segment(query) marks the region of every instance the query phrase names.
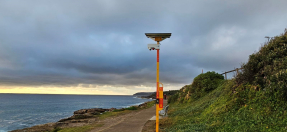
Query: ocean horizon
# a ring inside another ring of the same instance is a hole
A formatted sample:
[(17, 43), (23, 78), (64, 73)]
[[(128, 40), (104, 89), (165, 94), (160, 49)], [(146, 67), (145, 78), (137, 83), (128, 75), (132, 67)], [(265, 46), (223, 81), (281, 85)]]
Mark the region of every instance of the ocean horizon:
[(0, 93), (0, 132), (5, 132), (18, 129), (21, 129), (41, 124), (52, 122), (56, 122), (61, 119), (66, 118), (72, 116), (74, 111), (81, 109), (94, 108), (125, 108), (134, 105), (138, 105), (145, 102), (153, 100), (151, 99), (146, 99), (138, 98), (134, 96), (130, 95), (87, 95), (53, 94), (14, 94)]

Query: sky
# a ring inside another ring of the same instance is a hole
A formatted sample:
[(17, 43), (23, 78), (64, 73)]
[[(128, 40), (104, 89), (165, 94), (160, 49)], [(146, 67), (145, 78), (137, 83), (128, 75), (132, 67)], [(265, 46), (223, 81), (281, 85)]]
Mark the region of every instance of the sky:
[[(281, 34), (287, 26), (286, 8), (287, 0), (254, 0), (250, 1), (244, 0), (237, 1), (227, 0), (143, 0), (139, 1), (131, 0), (84, 0), (78, 1), (62, 0), (58, 1), (54, 0), (0, 0), (0, 93), (34, 93), (57, 94), (97, 94), (120, 95), (129, 95), (139, 92), (154, 92), (156, 85), (156, 51), (148, 51), (147, 44), (157, 43), (145, 36), (145, 33), (172, 33), (171, 37), (161, 42), (160, 57), (160, 81), (164, 86), (164, 90), (175, 90), (192, 83), (193, 78), (202, 72), (213, 71), (220, 73), (237, 68), (248, 61), (249, 55), (259, 50), (259, 47), (267, 41), (266, 36), (274, 37)], [(232, 73), (227, 76), (232, 77)]]

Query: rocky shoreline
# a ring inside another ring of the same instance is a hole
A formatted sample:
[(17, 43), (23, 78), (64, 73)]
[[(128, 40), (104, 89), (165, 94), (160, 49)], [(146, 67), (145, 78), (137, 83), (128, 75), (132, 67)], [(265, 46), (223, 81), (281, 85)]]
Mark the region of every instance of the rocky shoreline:
[(50, 123), (38, 125), (27, 128), (10, 131), (11, 132), (29, 132), (54, 131), (57, 129), (68, 128), (72, 127), (83, 126), (87, 124), (95, 123), (95, 122), (99, 121), (99, 115), (100, 115), (106, 112), (112, 112), (128, 110), (130, 108), (143, 108), (147, 107), (148, 101), (137, 106), (132, 106), (128, 108), (123, 108), (119, 109), (113, 108), (108, 109), (98, 108), (82, 109), (75, 111), (74, 112), (72, 116), (67, 118), (61, 119), (57, 122)]

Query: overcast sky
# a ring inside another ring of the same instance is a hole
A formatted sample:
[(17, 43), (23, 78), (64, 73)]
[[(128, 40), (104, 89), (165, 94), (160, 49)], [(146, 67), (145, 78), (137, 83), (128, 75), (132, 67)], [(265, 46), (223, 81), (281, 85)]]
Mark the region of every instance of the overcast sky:
[(172, 33), (172, 37), (161, 42), (160, 59), (160, 81), (165, 85), (164, 90), (179, 89), (186, 84), (190, 84), (195, 77), (203, 71), (215, 71), (220, 73), (239, 67), (243, 63), (248, 61), (249, 55), (257, 51), (262, 44), (268, 40), (264, 36), (272, 37), (281, 34), (287, 26), (287, 0), (240, 0), (235, 1), (225, 0), (143, 0), (139, 1), (131, 0), (83, 0), (79, 1), (61, 0), (0, 0), (0, 92), (27, 91), (31, 93), (68, 93), (74, 90), (74, 93), (93, 94), (131, 94), (142, 91), (155, 91), (156, 77), (156, 51), (149, 51), (146, 45), (156, 43), (152, 40), (145, 37), (145, 33)]

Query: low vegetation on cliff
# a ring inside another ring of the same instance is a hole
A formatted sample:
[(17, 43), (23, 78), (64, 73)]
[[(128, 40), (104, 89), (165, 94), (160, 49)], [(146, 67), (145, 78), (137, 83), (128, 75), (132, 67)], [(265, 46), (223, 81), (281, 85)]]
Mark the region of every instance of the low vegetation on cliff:
[(168, 99), (170, 106), (169, 117), (162, 120), (161, 125), (162, 130), (171, 132), (176, 131), (182, 132), (185, 131), (287, 131), (287, 102), (287, 29), (285, 33), (275, 37), (261, 47), (259, 51), (249, 56), (248, 62), (242, 65), (243, 70), (234, 79), (228, 80), (223, 80), (224, 77), (214, 72), (208, 72), (197, 76), (191, 85), (186, 85), (177, 93)]

